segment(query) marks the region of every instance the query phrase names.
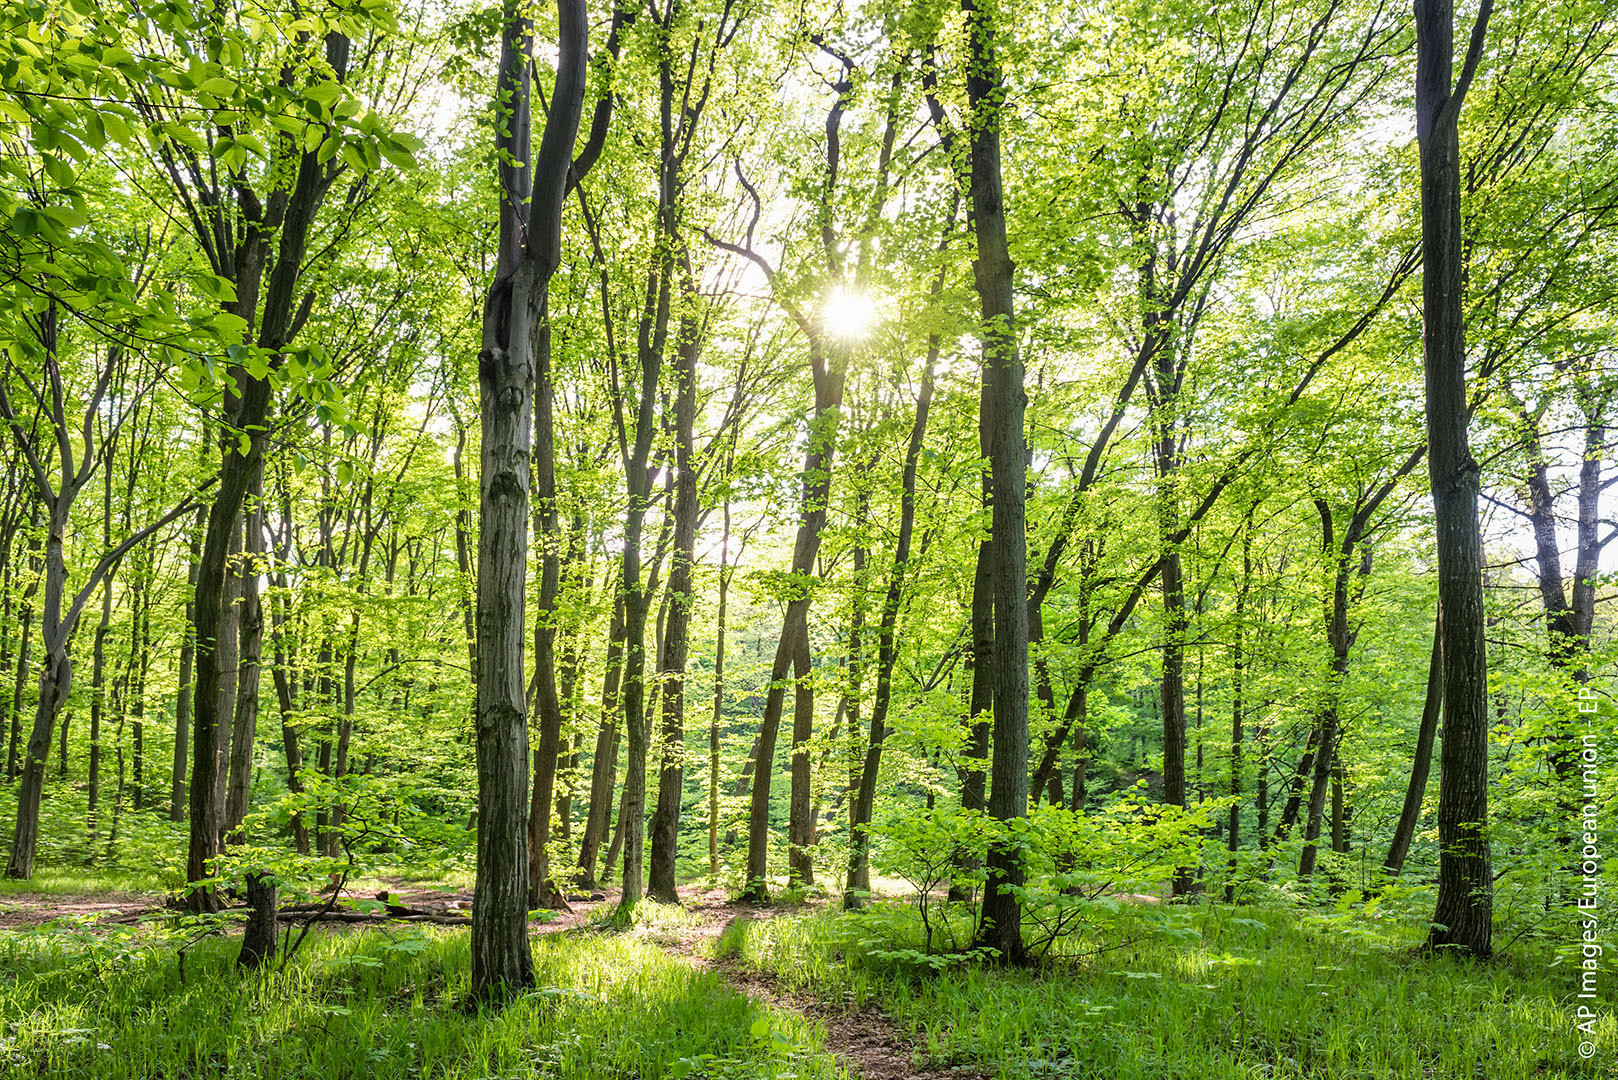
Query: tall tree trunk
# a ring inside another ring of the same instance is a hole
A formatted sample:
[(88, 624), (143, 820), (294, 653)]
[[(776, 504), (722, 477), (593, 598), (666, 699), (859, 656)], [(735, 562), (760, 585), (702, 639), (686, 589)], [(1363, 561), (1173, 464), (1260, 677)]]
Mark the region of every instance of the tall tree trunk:
[[(667, 903), (678, 903), (675, 877), (684, 776), (684, 727), (685, 673), (694, 603), (693, 566), (698, 512), (698, 464), (695, 458), (696, 369), (700, 347), (698, 314), (689, 308), (682, 318), (674, 372), (676, 397), (674, 423), (677, 476), (673, 504), (674, 526), (672, 558), (666, 593), (669, 607), (662, 652), (662, 722), (658, 801), (652, 824), (652, 838), (647, 891), (652, 899)], [(685, 288), (687, 306), (695, 303), (694, 285), (687, 276)]]
[[(1016, 343), (1012, 288), (1013, 268), (1007, 242), (999, 141), (999, 115), (1004, 102), (995, 45), (996, 29), (974, 0), (961, 0), (967, 20), (968, 56), (967, 92), (973, 115), (970, 143), (972, 215), (977, 248), (973, 271), (981, 308), (984, 369), (982, 408), (991, 436), (989, 462), (992, 480), (991, 569), (994, 591), (993, 703), (994, 707), (992, 774), (988, 808), (991, 816), (1005, 823), (1026, 817), (1028, 797), (1028, 721), (1029, 705), (1025, 498), (1026, 480), (1023, 367)], [(1021, 842), (1013, 841), (991, 845), (978, 943), (996, 949), (1003, 963), (1021, 963), (1025, 954), (1021, 933), (1021, 906), (1013, 891), (1025, 881)]]
[(236, 843), (243, 840), (239, 833), (249, 804), (258, 713), (263, 631), (263, 616), (258, 577), (264, 572), (263, 462), (254, 478), (244, 514), (244, 556), (239, 577), (241, 598), (238, 621), (239, 642), (237, 687), (223, 827), (228, 834), (236, 833)]
[(47, 512), (48, 529), (44, 543), (44, 585), (41, 609), (42, 663), (34, 721), (24, 750), (14, 832), (6, 877), (25, 880), (32, 877), (38, 842), (40, 800), (55, 718), (71, 689), (71, 668), (66, 642), (72, 627), (62, 620), (62, 602), (66, 581), (64, 547), (71, 493), (59, 494)]
[[(930, 334), (902, 476), (899, 529), (878, 627), (877, 677), (868, 740), (850, 816), (850, 853), (843, 900), (845, 908), (858, 908), (870, 892), (868, 831), (874, 815), (874, 804), (891, 700), (893, 675), (899, 655), (895, 639), (898, 614), (910, 561), (914, 524), (918, 463), (928, 423), (934, 387), (934, 372), (941, 344), (939, 334)], [(946, 276), (942, 268), (933, 283), (932, 298), (939, 297)], [(953, 227), (959, 203), (958, 193), (952, 203), (945, 234)]]
[(1244, 681), (1246, 661), (1246, 629), (1245, 622), (1246, 600), (1252, 573), (1251, 544), (1251, 513), (1243, 527), (1243, 577), (1236, 596), (1231, 649), (1232, 679), (1232, 714), (1230, 794), (1232, 798), (1227, 829), (1227, 848), (1230, 854), (1224, 898), (1226, 903), (1234, 902), (1237, 866), (1237, 854), (1240, 849), (1240, 811), (1243, 788), (1244, 753), (1243, 738)]
[(801, 633), (795, 636), (792, 661), (794, 700), (788, 830), (788, 887), (797, 888), (813, 885), (813, 862), (814, 826), (811, 798), (812, 773), (809, 746), (813, 733), (814, 686), (811, 655), (806, 625)]
[(535, 498), (533, 515), (541, 569), (539, 594), (535, 619), (535, 696), (539, 718), (537, 746), (534, 751), (534, 773), (528, 825), (529, 905), (533, 908), (566, 908), (566, 901), (551, 879), (549, 849), (563, 715), (557, 684), (555, 649), (557, 601), (562, 573), (557, 502), (551, 336), (548, 303), (541, 309), (536, 350), (537, 374), (534, 401)]
[[(18, 635), (17, 664), (12, 696), (5, 776), (8, 781), (15, 781), (20, 772), (21, 731), (28, 683), (33, 668), (32, 647), (32, 633), (35, 610), (33, 600), (37, 590), (42, 563), (39, 555), (40, 543), (37, 535), (31, 535), (28, 541), (30, 580), (22, 595)], [(32, 524), (37, 529), (41, 520), (37, 505), (32, 511)]]
[(135, 576), (135, 598), (132, 618), (128, 710), (132, 739), (131, 784), (133, 809), (145, 809), (145, 758), (144, 737), (147, 685), (150, 666), (151, 642), (150, 614), (151, 600), (150, 567), (148, 563)]
[(1436, 524), (1444, 674), (1444, 734), (1440, 759), (1438, 898), (1429, 943), (1486, 958), (1492, 951), (1492, 880), (1488, 835), (1488, 716), (1481, 545), (1477, 508), (1481, 469), (1470, 453), (1464, 317), (1458, 117), (1481, 54), (1493, 0), (1482, 0), (1459, 81), (1452, 86), (1454, 32), (1451, 0), (1415, 0), (1417, 51), (1416, 107), (1421, 179), (1425, 393), (1431, 484)]
[(533, 970), (527, 934), (528, 867), (527, 848), (529, 752), (523, 654), (527, 629), (525, 617), (532, 399), (535, 388), (535, 347), (549, 282), (560, 258), (561, 211), (584, 99), (588, 21), (584, 0), (560, 0), (558, 7), (558, 67), (538, 153), (531, 153), (529, 81), (532, 21), (516, 0), (504, 4), (495, 139), (501, 183), (499, 254), (496, 277), (484, 308), (479, 373), (482, 426), (477, 621), (478, 859), (471, 936), (473, 997), (487, 998), (531, 985)]
[[(224, 603), (217, 644), (219, 669), (218, 722), (214, 797), (222, 847), (227, 829), (226, 808), (229, 780), (229, 769), (233, 751), (238, 690), (242, 675), (241, 658), (242, 603), (245, 580), (242, 564), (244, 549), (244, 523), (242, 514), (238, 512), (227, 566)], [(243, 503), (253, 494), (250, 486)]]
[[(768, 901), (769, 811), (776, 745), (784, 707), (787, 676), (796, 659), (808, 656), (808, 618), (811, 602), (810, 585), (826, 519), (844, 384), (842, 358), (828, 362), (817, 339), (810, 339), (811, 361), (815, 385), (815, 400), (802, 473), (801, 504), (792, 564), (795, 591), (788, 601), (772, 665), (756, 754), (750, 803), (745, 898), (758, 902)], [(794, 749), (799, 741), (795, 718)]]
[[(272, 595), (271, 610), (274, 663), (272, 674), (281, 716), (282, 745), (287, 767), (287, 785), (290, 792), (296, 795), (304, 792), (303, 771), (304, 765), (299, 733), (295, 723), (297, 707), (292, 667), (292, 657), (284, 630), (287, 619), (285, 612), (288, 602), (284, 597), (277, 599)], [(307, 825), (302, 812), (292, 814), (291, 823), (296, 851), (304, 855), (310, 854), (310, 839)], [(278, 573), (277, 580), (283, 590), (286, 585), (285, 573)]]
[(91, 673), (90, 738), (87, 804), (87, 831), (91, 850), (95, 849), (99, 824), (100, 783), (102, 750), (102, 732), (106, 710), (106, 639), (110, 630), (114, 578), (110, 575), (103, 584), (101, 611), (92, 646)]

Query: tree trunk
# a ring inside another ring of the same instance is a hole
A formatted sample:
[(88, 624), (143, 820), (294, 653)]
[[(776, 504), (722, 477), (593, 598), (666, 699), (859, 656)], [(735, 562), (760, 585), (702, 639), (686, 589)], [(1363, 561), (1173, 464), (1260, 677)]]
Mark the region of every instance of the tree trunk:
[(1443, 686), (1442, 633), (1440, 617), (1435, 622), (1425, 699), (1409, 781), (1402, 809), (1384, 865), (1385, 871), (1394, 878), (1400, 874), (1421, 816), (1422, 806), (1427, 790), (1432, 752), (1442, 709)]
[[(968, 32), (968, 96), (973, 115), (970, 144), (972, 215), (977, 246), (973, 270), (981, 310), (984, 365), (982, 409), (991, 436), (989, 462), (992, 478), (991, 571), (994, 593), (993, 703), (994, 707), (992, 775), (988, 809), (991, 816), (1005, 823), (1026, 817), (1028, 797), (1028, 633), (1025, 506), (1026, 474), (1023, 367), (1016, 343), (1012, 291), (1013, 266), (1007, 244), (999, 142), (999, 112), (1004, 104), (995, 45), (996, 29), (974, 0), (962, 0)], [(1003, 963), (1020, 963), (1024, 958), (1020, 903), (1011, 891), (1024, 883), (1022, 843), (1009, 839), (990, 847), (978, 942), (997, 950)]]
[[(788, 672), (797, 657), (807, 655), (811, 580), (826, 519), (843, 387), (842, 363), (827, 364), (817, 341), (811, 341), (811, 364), (815, 377), (815, 405), (804, 462), (800, 514), (792, 564), (795, 591), (788, 602), (772, 665), (756, 754), (750, 803), (745, 898), (759, 903), (768, 901), (769, 810), (776, 744), (782, 717)], [(794, 744), (798, 742), (795, 718)]]
[(534, 751), (534, 773), (528, 825), (528, 902), (531, 908), (566, 908), (565, 900), (550, 878), (549, 848), (562, 725), (562, 712), (557, 683), (555, 651), (555, 620), (561, 573), (560, 530), (558, 521), (554, 437), (554, 396), (548, 303), (541, 309), (536, 350), (537, 374), (534, 401), (535, 498), (533, 515), (541, 568), (539, 596), (535, 616), (535, 695), (539, 720), (537, 745)]
[(1243, 527), (1243, 577), (1236, 596), (1231, 651), (1232, 675), (1232, 716), (1230, 793), (1232, 798), (1227, 829), (1227, 848), (1230, 854), (1224, 898), (1226, 903), (1234, 903), (1237, 854), (1240, 848), (1240, 810), (1243, 787), (1244, 752), (1243, 739), (1244, 680), (1246, 659), (1245, 608), (1252, 570), (1251, 549), (1251, 513)]
[(1458, 115), (1480, 56), (1493, 2), (1483, 0), (1459, 82), (1453, 86), (1453, 10), (1450, 0), (1416, 0), (1417, 73), (1416, 104), (1421, 179), (1425, 396), (1431, 484), (1436, 525), (1444, 673), (1445, 729), (1440, 759), (1438, 898), (1429, 942), (1433, 947), (1449, 946), (1478, 957), (1490, 956), (1492, 945), (1492, 877), (1488, 836), (1488, 749), (1489, 725), (1482, 583), (1482, 554), (1477, 509), (1481, 469), (1470, 453), (1464, 315)]
[(558, 69), (538, 154), (529, 153), (531, 20), (514, 0), (504, 7), (495, 140), (501, 181), (499, 252), (496, 277), (485, 303), (479, 360), (481, 455), (477, 600), (477, 670), (478, 856), (471, 936), (473, 998), (484, 999), (532, 985), (533, 969), (527, 934), (528, 865), (527, 848), (529, 754), (523, 656), (527, 628), (525, 616), (532, 401), (535, 385), (535, 348), (548, 285), (560, 257), (561, 210), (583, 103), (588, 26), (584, 0), (561, 0), (558, 9)]
[[(893, 674), (899, 656), (895, 638), (898, 613), (909, 566), (914, 524), (918, 463), (927, 427), (934, 388), (934, 372), (941, 344), (939, 334), (929, 334), (927, 357), (922, 374), (902, 478), (899, 528), (888, 582), (879, 619), (877, 677), (868, 741), (850, 817), (850, 855), (844, 895), (844, 908), (858, 908), (870, 893), (868, 828), (874, 816), (874, 803), (887, 727), (886, 720), (890, 708)], [(938, 298), (946, 276), (942, 269), (933, 282), (932, 297)], [(952, 203), (945, 233), (954, 226), (958, 199)]]
[(198, 577), (198, 567), (207, 511), (205, 507), (198, 507), (190, 536), (185, 614), (178, 668), (178, 691), (175, 704), (175, 740), (172, 764), (169, 818), (173, 823), (185, 821), (187, 792), (186, 780), (188, 743), (190, 735), (192, 696), (190, 691), (193, 677), (195, 642), (195, 593)]
[(67, 639), (72, 627), (62, 622), (62, 600), (66, 582), (64, 546), (71, 492), (59, 495), (48, 511), (48, 530), (44, 545), (44, 596), (41, 608), (42, 666), (35, 715), (23, 758), (14, 833), (6, 877), (27, 880), (33, 875), (38, 840), (39, 810), (54, 721), (71, 688), (71, 666), (67, 651)]
[(251, 970), (267, 963), (274, 958), (277, 947), (277, 921), (278, 887), (272, 875), (250, 874), (245, 878), (248, 909), (248, 916), (237, 961), (238, 966)]
[(796, 636), (792, 659), (793, 663), (794, 712), (793, 717), (788, 832), (788, 887), (799, 888), (813, 885), (814, 822), (811, 806), (811, 767), (809, 744), (813, 731), (814, 685), (808, 634), (807, 626)]
[(239, 643), (239, 668), (224, 818), (222, 824), (227, 834), (236, 833), (235, 842), (243, 842), (239, 832), (246, 814), (250, 797), (259, 697), (263, 628), (263, 617), (258, 580), (264, 569), (263, 475), (261, 462), (249, 496), (250, 503), (244, 511), (244, 559), (239, 577), (241, 601), (238, 621)]
[[(660, 902), (678, 903), (675, 878), (680, 817), (684, 780), (684, 689), (692, 610), (694, 606), (693, 564), (699, 503), (694, 443), (696, 403), (696, 369), (700, 345), (700, 327), (694, 310), (682, 316), (674, 377), (676, 398), (674, 424), (676, 444), (673, 552), (667, 587), (669, 610), (662, 651), (662, 706), (661, 757), (657, 806), (652, 823), (652, 841), (648, 880), (649, 895)], [(687, 305), (695, 303), (694, 286), (686, 280)]]
[(582, 836), (579, 861), (582, 888), (594, 890), (598, 882), (597, 859), (601, 844), (606, 840), (612, 816), (619, 737), (619, 683), (621, 675), (624, 639), (626, 634), (624, 598), (619, 592), (614, 604), (606, 655), (601, 712), (593, 757), (589, 807)]
[(723, 721), (725, 651), (730, 577), (729, 554), (730, 528), (730, 504), (727, 498), (722, 505), (723, 523), (716, 623), (713, 706), (709, 734), (708, 823), (709, 871), (711, 875), (718, 875), (719, 780), (721, 759), (721, 725)]

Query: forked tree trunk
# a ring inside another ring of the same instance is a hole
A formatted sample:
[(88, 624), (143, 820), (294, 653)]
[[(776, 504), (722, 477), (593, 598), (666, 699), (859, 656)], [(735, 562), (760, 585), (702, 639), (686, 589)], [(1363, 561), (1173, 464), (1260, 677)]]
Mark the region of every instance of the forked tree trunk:
[(477, 597), (477, 687), (478, 855), (471, 933), (471, 994), (485, 1000), (532, 985), (533, 969), (527, 934), (529, 757), (524, 662), (532, 400), (535, 389), (535, 346), (549, 282), (559, 260), (562, 201), (583, 105), (588, 25), (584, 0), (560, 0), (558, 7), (558, 67), (547, 119), (538, 153), (531, 153), (530, 128), (532, 21), (521, 4), (508, 0), (503, 11), (495, 141), (501, 182), (499, 253), (495, 277), (484, 308), (479, 365), (481, 448)]

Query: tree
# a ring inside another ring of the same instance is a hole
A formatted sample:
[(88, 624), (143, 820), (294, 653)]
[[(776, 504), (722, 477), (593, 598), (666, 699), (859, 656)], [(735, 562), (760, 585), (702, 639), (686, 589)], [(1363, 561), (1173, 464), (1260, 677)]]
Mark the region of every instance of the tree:
[(503, 10), (494, 133), (500, 183), (498, 262), (483, 310), (479, 371), (482, 422), (477, 589), (477, 668), (478, 856), (472, 932), (472, 995), (483, 999), (531, 985), (534, 972), (526, 932), (529, 886), (528, 833), (528, 735), (524, 669), (525, 615), (532, 402), (535, 386), (535, 350), (550, 280), (560, 259), (562, 207), (585, 95), (588, 25), (584, 0), (560, 0), (557, 71), (538, 152), (530, 147), (532, 20), (517, 0), (507, 0)]
[(1429, 467), (1436, 522), (1445, 727), (1440, 758), (1438, 901), (1429, 942), (1486, 958), (1492, 949), (1492, 881), (1488, 827), (1488, 750), (1489, 730), (1481, 542), (1478, 523), (1479, 468), (1471, 453), (1468, 436), (1470, 412), (1463, 319), (1463, 300), (1459, 115), (1483, 52), (1493, 0), (1481, 0), (1460, 75), (1453, 77), (1453, 12), (1450, 0), (1416, 0), (1417, 45), (1416, 114), (1421, 173), (1424, 357)]
[[(1016, 342), (1012, 281), (1014, 268), (1008, 248), (998, 129), (1006, 97), (997, 55), (1000, 11), (994, 7), (980, 8), (975, 0), (962, 0), (968, 39), (967, 91), (972, 114), (969, 142), (970, 202), (977, 249), (973, 269), (982, 315), (983, 380), (982, 411), (988, 434), (993, 511), (990, 532), (990, 575), (993, 590), (994, 635), (991, 667), (994, 711), (989, 815), (1013, 826), (1028, 813), (1028, 626), (1026, 588), (1025, 458), (1023, 367)], [(1013, 828), (990, 849), (978, 941), (997, 950), (1005, 963), (1020, 963), (1026, 954), (1021, 934), (1021, 905), (1015, 891), (1025, 881), (1021, 838)]]

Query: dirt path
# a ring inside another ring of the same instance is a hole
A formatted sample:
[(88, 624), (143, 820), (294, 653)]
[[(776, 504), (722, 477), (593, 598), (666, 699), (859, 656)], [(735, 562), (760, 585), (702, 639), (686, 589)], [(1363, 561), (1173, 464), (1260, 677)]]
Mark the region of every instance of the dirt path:
[(69, 916), (83, 917), (98, 921), (109, 916), (156, 910), (163, 898), (158, 893), (108, 892), (93, 894), (73, 894), (19, 892), (0, 895), (0, 930), (34, 927), (58, 918)]
[(781, 909), (727, 903), (724, 893), (693, 888), (680, 890), (687, 910), (703, 917), (699, 926), (681, 928), (677, 934), (662, 933), (651, 939), (666, 951), (695, 968), (716, 972), (747, 998), (778, 1008), (797, 1012), (817, 1020), (826, 1030), (825, 1046), (857, 1080), (933, 1080), (947, 1076), (956, 1080), (981, 1080), (981, 1073), (948, 1068), (929, 1068), (915, 1065), (913, 1044), (876, 1005), (839, 1008), (815, 997), (786, 990), (770, 974), (749, 967), (735, 954), (714, 958), (712, 946), (732, 924), (774, 918)]

